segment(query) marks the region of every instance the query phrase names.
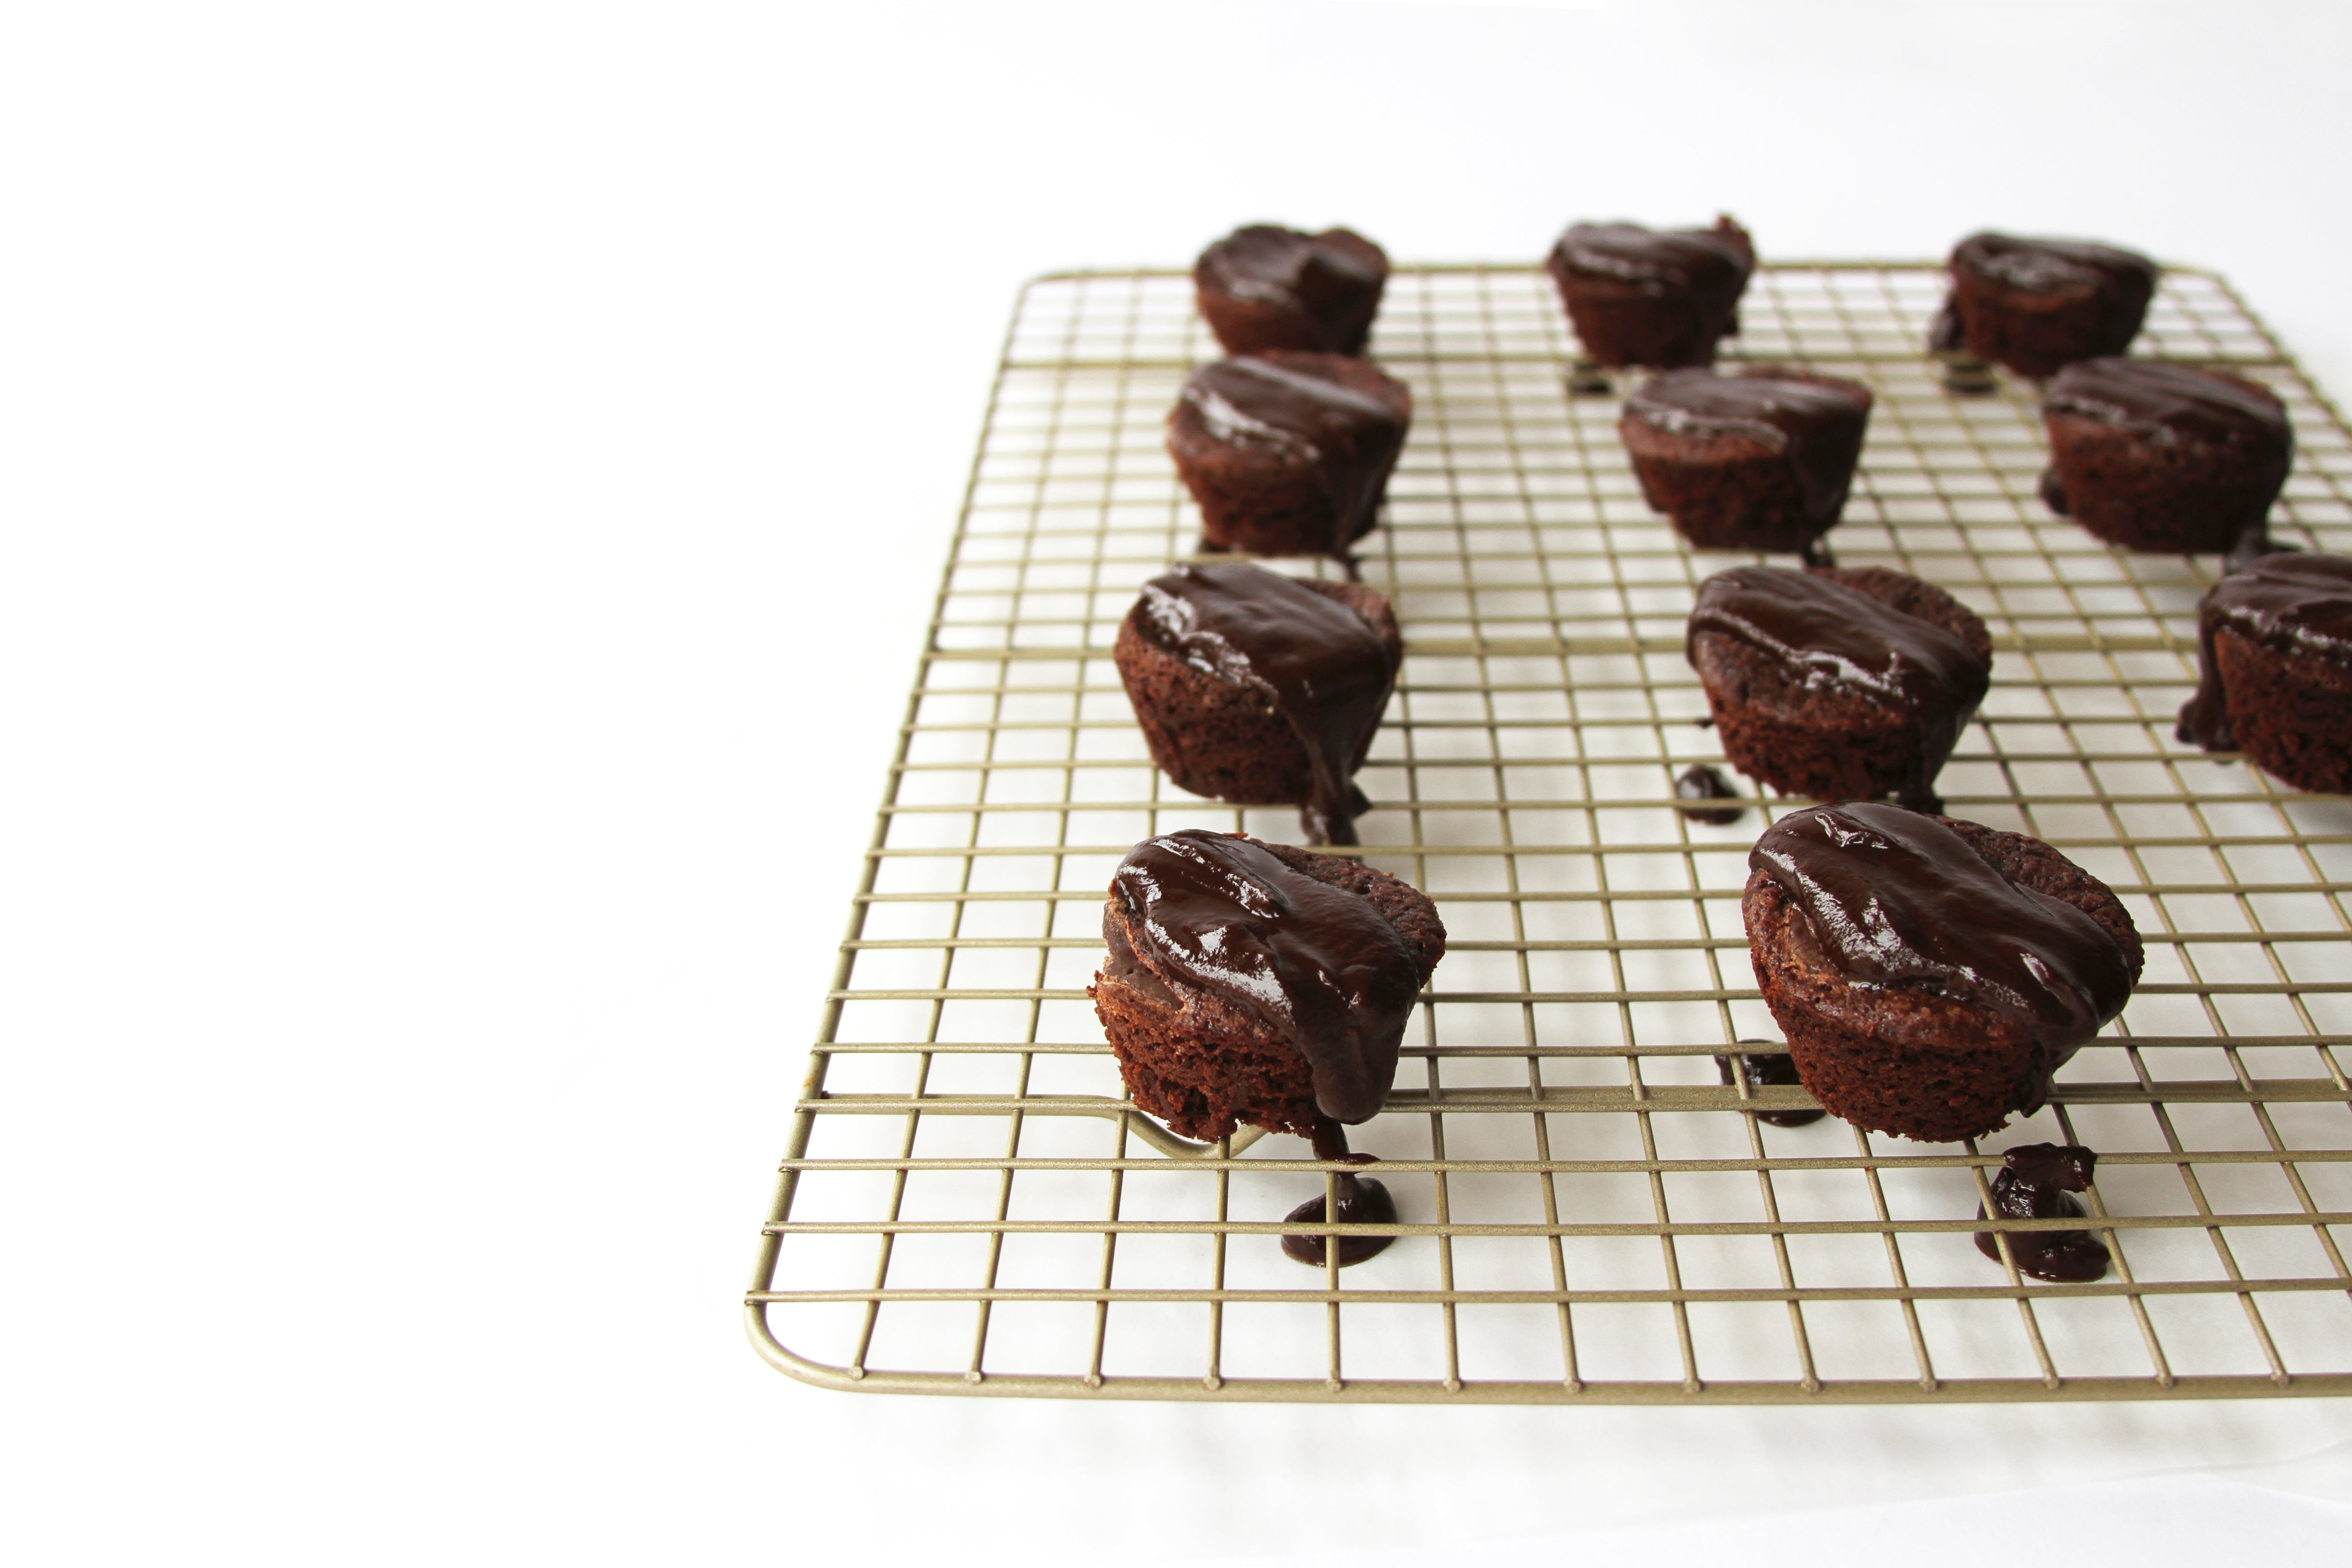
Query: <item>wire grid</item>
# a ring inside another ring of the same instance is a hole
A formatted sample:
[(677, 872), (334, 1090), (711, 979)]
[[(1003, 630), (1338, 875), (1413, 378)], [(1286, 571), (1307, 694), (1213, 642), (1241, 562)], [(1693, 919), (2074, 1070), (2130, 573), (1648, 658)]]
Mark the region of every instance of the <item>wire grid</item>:
[[(1721, 757), (1682, 639), (1696, 582), (1751, 556), (1692, 552), (1643, 504), (1614, 431), (1619, 399), (1567, 392), (1576, 346), (1546, 279), (1516, 266), (1402, 268), (1392, 278), (1370, 352), (1413, 386), (1416, 418), (1362, 570), (1394, 599), (1409, 647), (1398, 694), (1363, 773), (1366, 858), (1432, 893), (1452, 934), (1382, 1114), (1353, 1133), (1399, 1200), (1398, 1243), (1342, 1274), (1281, 1257), (1282, 1215), (1331, 1179), (1296, 1138), (1191, 1145), (1131, 1110), (1087, 998), (1111, 869), (1136, 840), (1190, 826), (1295, 838), (1294, 813), (1215, 805), (1180, 793), (1151, 767), (1108, 653), (1139, 584), (1197, 547), (1198, 520), (1163, 451), (1163, 419), (1191, 366), (1214, 355), (1181, 272), (1052, 275), (1024, 291), (746, 1307), (761, 1352), (796, 1377), (838, 1388), (1109, 1397), (1763, 1403), (2352, 1394), (2352, 1103), (2342, 1053), (2352, 1022), (2352, 801), (2296, 793), (2171, 735), (2195, 673), (2194, 609), (2218, 563), (2115, 552), (2042, 508), (2036, 390), (2001, 374), (1985, 395), (1954, 394), (1918, 347), (1943, 286), (1932, 266), (1778, 265), (1757, 274), (1727, 360), (1789, 360), (1867, 382), (1879, 398), (1835, 552), (1940, 583), (1987, 618), (1998, 648), (1990, 694), (1939, 780), (1951, 813), (2048, 839), (2125, 898), (2147, 943), (2147, 974), (2124, 1016), (2061, 1072), (2049, 1108), (1980, 1142), (1922, 1145), (1827, 1121), (1782, 1129), (1744, 1111), (1811, 1106), (1801, 1089), (1720, 1083), (1713, 1058), (1736, 1040), (1780, 1038), (1752, 980), (1738, 906), (1748, 847), (1782, 800), (1712, 827), (1672, 809), (1675, 773)], [(2309, 548), (2352, 550), (2352, 444), (2340, 419), (2220, 279), (2168, 272), (2139, 352), (2231, 366), (2280, 392), (2299, 442), (2273, 532)], [(2000, 1148), (2048, 1139), (2100, 1151), (2090, 1222), (2116, 1257), (2105, 1282), (2049, 1286), (1979, 1255), (1969, 1237)]]

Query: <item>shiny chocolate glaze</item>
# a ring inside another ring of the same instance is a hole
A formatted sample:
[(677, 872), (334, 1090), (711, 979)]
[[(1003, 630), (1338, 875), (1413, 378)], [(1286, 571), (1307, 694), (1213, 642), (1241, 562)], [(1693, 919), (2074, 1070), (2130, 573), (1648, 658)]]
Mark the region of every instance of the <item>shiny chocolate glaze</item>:
[(1379, 1111), (1392, 1082), (1402, 1035), (1418, 995), (1417, 968), (1412, 948), (1370, 900), (1294, 871), (1248, 838), (1189, 828), (1137, 845), (1117, 868), (1111, 890), (1120, 900), (1138, 953), (1150, 969), (1230, 1001), (1285, 1037), (1308, 1063), (1319, 1111), (1339, 1122), (1361, 1122)]
[(1629, 223), (1575, 224), (1556, 243), (1549, 264), (1556, 270), (1633, 285), (1644, 293), (1663, 294), (1687, 291), (1727, 308), (1743, 290), (1754, 265), (1753, 254), (1744, 234), (1726, 220), (1713, 229), (1654, 230)]
[(2141, 304), (2152, 294), (2159, 271), (2154, 261), (2133, 251), (2093, 242), (2022, 237), (1989, 231), (1968, 237), (1954, 248), (1949, 264), (1955, 269), (1966, 268), (2027, 293), (2045, 295), (2079, 293), (2106, 287), (2126, 294)]
[[(1772, 1086), (1802, 1087), (1793, 1057), (1785, 1052), (1739, 1054), (1738, 1062), (1752, 1087)], [(1826, 1110), (1815, 1109), (1751, 1111), (1760, 1121), (1785, 1127), (1806, 1126), (1824, 1119)], [(1714, 1057), (1722, 1084), (1732, 1087), (1738, 1082), (1731, 1056)], [(1769, 1042), (1742, 1039), (1741, 1044), (1765, 1044)]]
[(1257, 689), (1279, 710), (1307, 752), (1313, 779), (1309, 797), (1302, 805), (1302, 825), (1309, 844), (1357, 844), (1353, 817), (1370, 807), (1350, 781), (1357, 762), (1387, 706), (1399, 670), (1389, 647), (1370, 623), (1348, 605), (1263, 567), (1238, 563), (1180, 566), (1145, 584), (1136, 624), (1143, 638), (1217, 679)]
[[(2073, 1194), (2089, 1189), (2096, 1159), (2095, 1152), (2082, 1146), (2041, 1143), (2012, 1148), (2003, 1155), (2003, 1167), (1991, 1180), (1992, 1206), (1999, 1217), (2010, 1219), (2056, 1219), (2085, 1216), (2087, 1211)], [(2010, 1252), (2021, 1272), (2052, 1282), (2090, 1282), (2104, 1277), (2111, 1261), (2108, 1248), (2088, 1231), (2027, 1231), (2008, 1234)], [(1977, 1249), (1996, 1261), (2000, 1261), (2000, 1241), (1994, 1232), (1974, 1233)], [(1977, 1218), (1987, 1218), (1985, 1207), (1979, 1204)]]
[(1307, 346), (1333, 353), (1354, 353), (1376, 308), (1389, 272), (1384, 255), (1370, 241), (1344, 228), (1309, 234), (1273, 225), (1248, 225), (1213, 244), (1198, 258), (1193, 273), (1198, 285), (1217, 289), (1234, 300), (1294, 311), (1314, 329), (1320, 341)]
[(2124, 951), (2095, 921), (2070, 904), (2009, 881), (1940, 819), (1885, 803), (1855, 802), (1808, 808), (1783, 818), (1760, 837), (1748, 860), (1784, 891), (1803, 931), (1828, 964), (1857, 987), (1922, 990), (1977, 1005), (2021, 1025), (2054, 1069), (2122, 1010), (2132, 991), (2133, 976)]
[(1671, 370), (1650, 378), (1624, 405), (1624, 416), (1663, 431), (1702, 438), (1736, 437), (1757, 442), (1781, 455), (1797, 479), (1807, 520), (1825, 525), (1835, 522), (1847, 498), (1872, 405), (1871, 394), (1858, 384), (1763, 369), (1726, 375), (1707, 368)]
[(1966, 643), (1951, 632), (1815, 572), (1749, 565), (1721, 573), (1703, 583), (1686, 629), (1686, 657), (1702, 632), (1718, 632), (1774, 658), (1807, 689), (1850, 691), (1917, 719), (1923, 729), (1922, 754), (1916, 773), (1906, 780), (1897, 797), (1918, 810), (1937, 805), (1929, 787), (1989, 687), (1989, 670)]
[(1254, 356), (1237, 356), (1206, 364), (1191, 375), (1181, 395), (1177, 417), (1193, 417), (1211, 438), (1240, 448), (1269, 454), (1287, 466), (1311, 468), (1333, 503), (1335, 532), (1328, 552), (1344, 559), (1349, 543), (1361, 533), (1404, 440), (1406, 426), (1378, 400), (1330, 380)]
[[(1705, 763), (1694, 763), (1682, 772), (1674, 782), (1676, 798), (1685, 803), (1739, 802), (1742, 796), (1719, 770)], [(1688, 803), (1678, 807), (1688, 818), (1711, 825), (1725, 826), (1738, 821), (1745, 813), (1745, 805), (1712, 805)]]
[[(1334, 1223), (1395, 1224), (1400, 1215), (1385, 1183), (1343, 1172), (1336, 1173), (1337, 1212)], [(1360, 1166), (1377, 1163), (1377, 1155), (1349, 1152), (1343, 1127), (1327, 1118), (1319, 1121), (1312, 1138), (1315, 1158)], [(1386, 1249), (1397, 1238), (1386, 1236), (1349, 1236), (1339, 1238), (1337, 1262), (1341, 1268), (1360, 1262)], [(1280, 1240), (1283, 1252), (1296, 1261), (1319, 1267), (1326, 1263), (1328, 1237), (1322, 1235), (1285, 1234)], [(1285, 1223), (1318, 1224), (1326, 1222), (1326, 1198), (1318, 1195), (1286, 1213)]]
[(2317, 658), (2352, 668), (2352, 557), (2278, 550), (2252, 560), (2216, 584), (2200, 603), (2199, 616), (2200, 674), (2199, 689), (2179, 711), (2177, 739), (2213, 751), (2235, 749), (2235, 742), (2215, 650), (2216, 633), (2225, 630), (2265, 648), (2286, 654)]

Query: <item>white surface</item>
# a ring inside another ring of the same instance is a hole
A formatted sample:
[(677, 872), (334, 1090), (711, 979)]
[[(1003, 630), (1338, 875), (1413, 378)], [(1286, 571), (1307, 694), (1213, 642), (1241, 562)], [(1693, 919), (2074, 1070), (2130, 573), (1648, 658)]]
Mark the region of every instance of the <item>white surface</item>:
[(1520, 9), (1193, 5), (1046, 8), (58, 7), (0, 18), (0, 500), (8, 1079), (10, 1537), (28, 1561), (1103, 1561), (1423, 1546), (2231, 1467), (2238, 1479), (2346, 1500), (2352, 1413), (2342, 1402), (1966, 1411), (1338, 1411), (889, 1401), (818, 1394), (763, 1369), (742, 1342), (736, 1306), (1012, 296), (1021, 277), (1073, 263), (1178, 262), (1240, 220), (1349, 221), (1405, 258), (1528, 256), (1573, 216), (1742, 217), (1773, 255), (1929, 255), (1979, 225), (2102, 236), (2224, 270), (2332, 390), (2352, 387), (2336, 173), (2352, 14), (2323, 5)]

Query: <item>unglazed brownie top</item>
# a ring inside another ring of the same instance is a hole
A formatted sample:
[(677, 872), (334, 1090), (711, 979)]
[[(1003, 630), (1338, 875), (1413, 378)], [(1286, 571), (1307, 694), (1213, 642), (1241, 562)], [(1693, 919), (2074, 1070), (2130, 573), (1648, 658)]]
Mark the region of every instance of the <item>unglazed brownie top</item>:
[(2081, 908), (2006, 877), (1941, 819), (1887, 804), (1856, 802), (1809, 808), (1786, 816), (1758, 839), (1748, 864), (1780, 888), (1825, 962), (1854, 984), (1870, 989), (1919, 989), (1979, 1004), (2021, 1025), (2059, 1060), (2119, 1013), (2131, 994), (2136, 966), (2114, 936)]
[(1743, 288), (1753, 267), (1753, 249), (1746, 232), (1726, 216), (1713, 229), (1654, 230), (1629, 223), (1576, 224), (1557, 241), (1550, 261), (1556, 270), (1635, 285), (1646, 292), (1696, 290), (1734, 296)]
[(1399, 657), (1378, 627), (1345, 601), (1279, 574), (1244, 563), (1180, 566), (1146, 584), (1133, 617), (1137, 631), (1147, 641), (1219, 679), (1256, 689), (1280, 711), (1307, 752), (1313, 785), (1303, 810), (1311, 838), (1321, 843), (1356, 843), (1349, 804), (1350, 763), (1383, 713), (1394, 686)]
[(1249, 225), (1211, 245), (1195, 262), (1195, 281), (1238, 300), (1290, 309), (1318, 320), (1340, 318), (1362, 305), (1365, 296), (1381, 286), (1389, 270), (1386, 256), (1377, 245), (1348, 229), (1337, 228), (1312, 235), (1273, 225)]
[(1392, 1082), (1401, 1037), (1427, 970), (1415, 945), (1365, 892), (1308, 875), (1267, 847), (1244, 837), (1192, 829), (1158, 837), (1136, 846), (1116, 870), (1111, 890), (1138, 957), (1158, 975), (1220, 995), (1285, 1036), (1307, 1061), (1321, 1112), (1343, 1122), (1360, 1122), (1377, 1112)]
[(2026, 293), (2043, 295), (2085, 294), (2116, 285), (2140, 291), (2152, 290), (2159, 271), (2156, 264), (2144, 256), (2123, 248), (2091, 242), (2014, 237), (1989, 231), (1968, 237), (1954, 248), (1949, 264), (1955, 269), (1964, 268)]
[(1743, 437), (1787, 457), (1796, 474), (1809, 512), (1825, 512), (1843, 498), (1852, 478), (1853, 450), (1873, 403), (1872, 394), (1858, 383), (1764, 366), (1728, 376), (1706, 368), (1677, 369), (1651, 377), (1624, 405), (1623, 416), (1670, 433), (1701, 437)]
[(2334, 555), (2282, 551), (2261, 556), (2219, 581), (2200, 604), (2200, 685), (2180, 712), (2179, 737), (2218, 751), (2235, 744), (2214, 646), (2215, 634), (2223, 629), (2277, 654), (2318, 658), (2342, 668), (2352, 668), (2352, 559)]
[(2283, 403), (2267, 389), (2248, 381), (2165, 362), (2123, 356), (2111, 356), (2068, 364), (2050, 384), (2042, 404), (2043, 415), (2063, 414), (2090, 418), (2117, 428), (2147, 433), (2170, 433), (2214, 444), (2237, 444), (2284, 457), (2292, 450), (2292, 431)]

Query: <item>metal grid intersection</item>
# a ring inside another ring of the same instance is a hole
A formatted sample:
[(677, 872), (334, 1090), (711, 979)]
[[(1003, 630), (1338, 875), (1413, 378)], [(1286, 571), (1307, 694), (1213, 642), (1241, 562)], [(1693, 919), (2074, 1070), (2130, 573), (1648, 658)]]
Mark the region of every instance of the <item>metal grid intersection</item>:
[[(2067, 1067), (2046, 1110), (1969, 1145), (1916, 1144), (1826, 1121), (1783, 1130), (1742, 1110), (1811, 1105), (1801, 1089), (1719, 1084), (1712, 1058), (1733, 1040), (1779, 1037), (1753, 984), (1738, 910), (1748, 848), (1780, 800), (1718, 828), (1675, 812), (1671, 779), (1690, 762), (1720, 761), (1681, 641), (1696, 582), (1748, 556), (1695, 554), (1644, 507), (1614, 432), (1618, 399), (1566, 393), (1575, 347), (1545, 279), (1521, 267), (1407, 268), (1393, 277), (1370, 352), (1413, 386), (1416, 418), (1363, 574), (1394, 598), (1409, 649), (1400, 689), (1364, 773), (1366, 858), (1435, 896), (1452, 937), (1382, 1115), (1355, 1132), (1400, 1202), (1399, 1243), (1343, 1274), (1283, 1258), (1280, 1215), (1330, 1178), (1295, 1138), (1191, 1146), (1130, 1109), (1087, 998), (1110, 869), (1136, 840), (1192, 825), (1294, 838), (1294, 815), (1194, 800), (1152, 769), (1108, 654), (1139, 584), (1192, 550), (1198, 520), (1162, 449), (1162, 420), (1190, 367), (1213, 353), (1181, 272), (1055, 275), (1024, 289), (747, 1301), (754, 1343), (794, 1376), (837, 1388), (1111, 1397), (1760, 1403), (2352, 1394), (2352, 1096), (2342, 1047), (2352, 1034), (2352, 801), (2301, 794), (2171, 738), (2195, 669), (2194, 606), (2218, 563), (2107, 550), (2034, 499), (2043, 453), (2034, 389), (2002, 375), (1990, 395), (1952, 395), (1918, 347), (1942, 284), (1930, 266), (1769, 267), (1752, 284), (1729, 360), (1790, 360), (1868, 382), (1880, 398), (1836, 553), (1940, 583), (1987, 618), (1998, 648), (1991, 693), (1939, 781), (1953, 814), (2046, 838), (2117, 890), (2147, 940), (2147, 975), (2124, 1016)], [(2299, 448), (2273, 532), (2304, 546), (2352, 551), (2352, 436), (2220, 279), (2168, 273), (2138, 352), (2231, 366), (2286, 398)], [(2101, 1152), (2091, 1214), (2116, 1264), (2100, 1284), (2048, 1286), (1982, 1258), (1969, 1239), (2000, 1149), (2050, 1139)]]

